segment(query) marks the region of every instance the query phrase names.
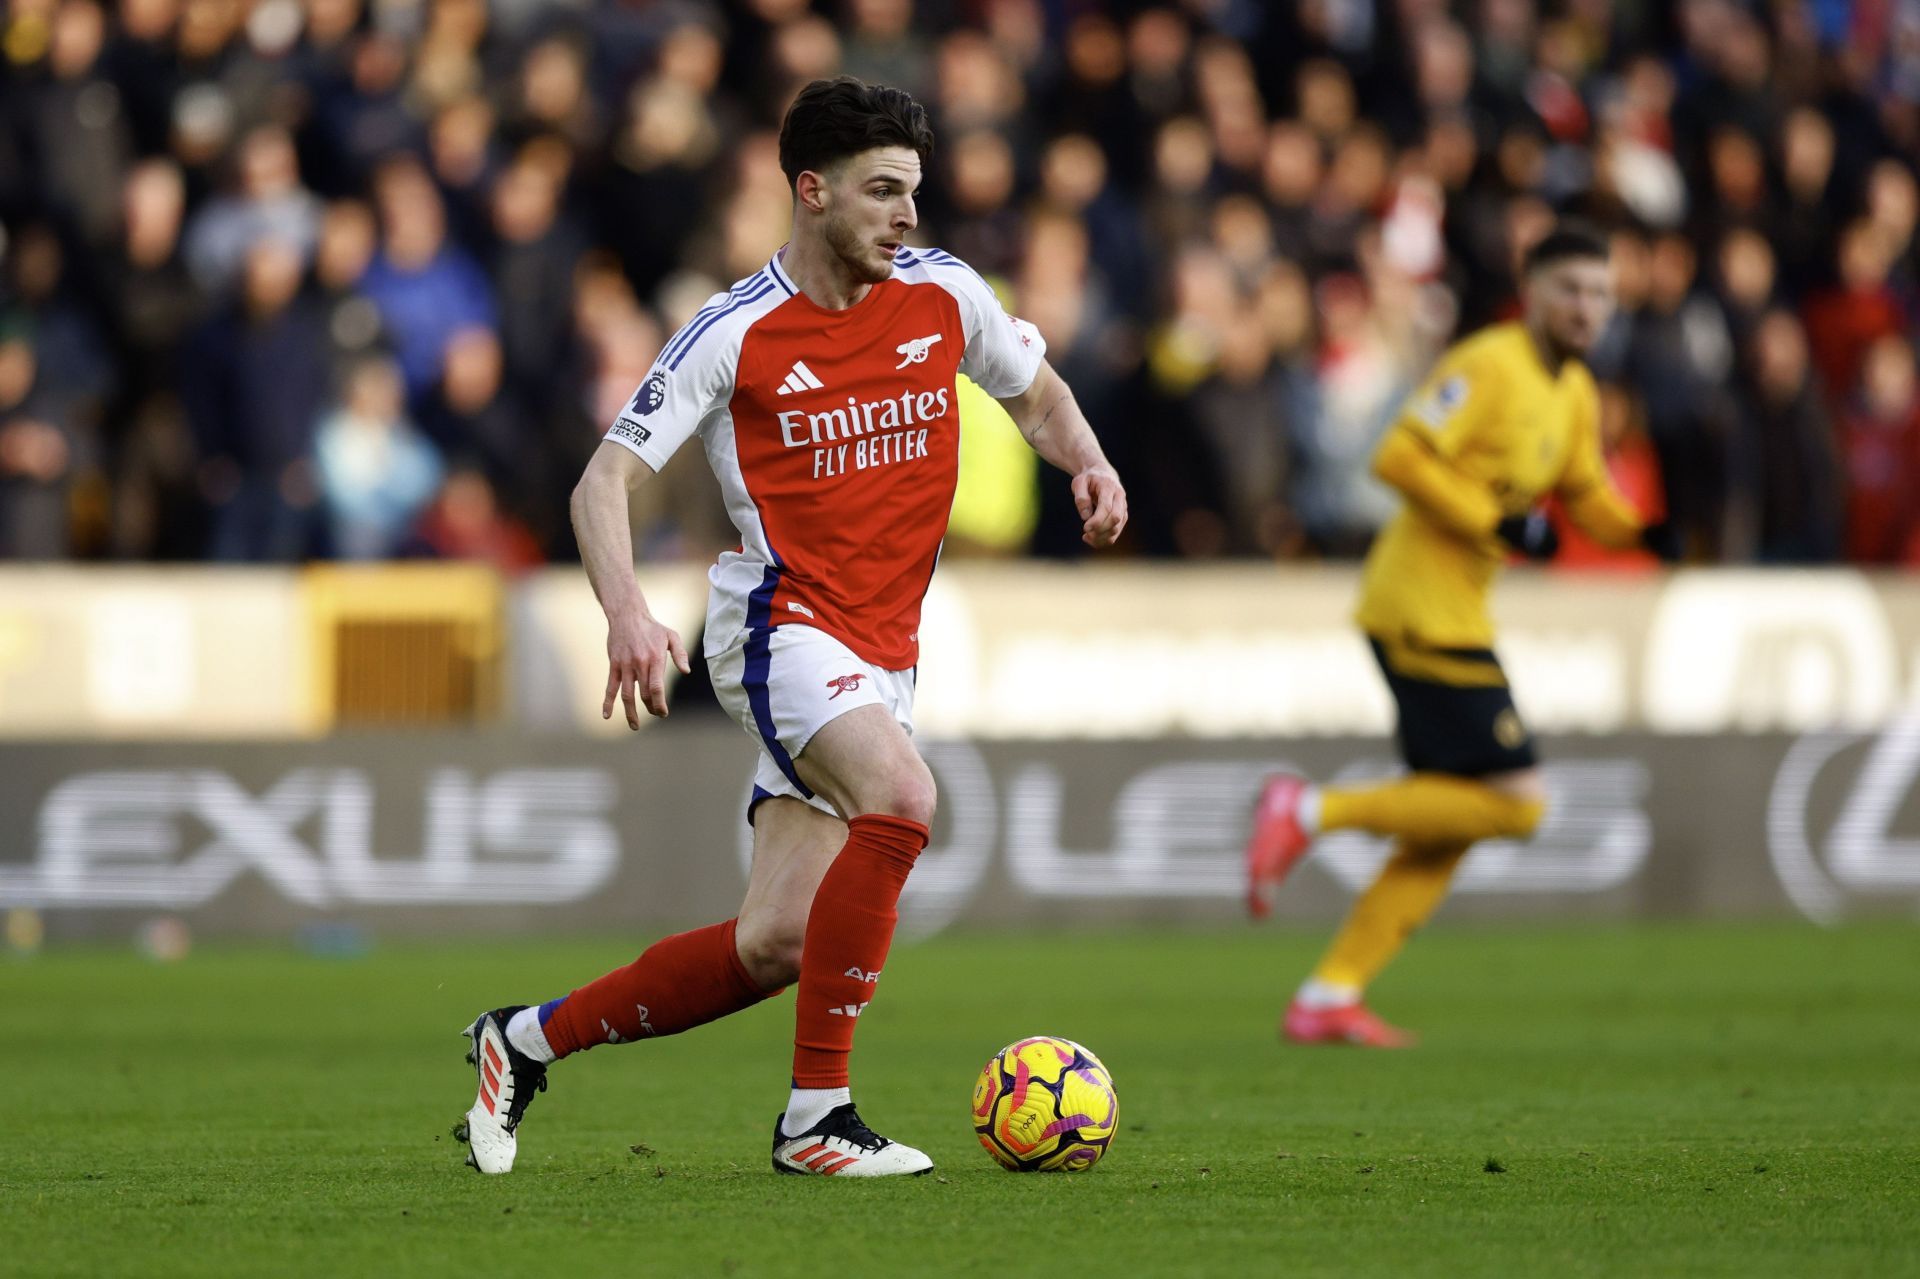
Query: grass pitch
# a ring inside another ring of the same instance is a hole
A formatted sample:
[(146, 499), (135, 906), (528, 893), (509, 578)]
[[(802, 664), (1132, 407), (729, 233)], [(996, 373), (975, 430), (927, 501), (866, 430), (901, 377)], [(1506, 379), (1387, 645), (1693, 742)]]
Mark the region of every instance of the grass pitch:
[[(0, 964), (0, 1272), (7, 1275), (1188, 1274), (1920, 1274), (1920, 932), (1908, 923), (1822, 932), (1807, 926), (1495, 931), (1443, 925), (1422, 938), (1376, 992), (1381, 1011), (1425, 1032), (1425, 1046), (1401, 1055), (1282, 1047), (1272, 1031), (1281, 997), (1318, 948), (1318, 935), (1250, 931), (950, 937), (898, 950), (862, 1031), (855, 1083), (867, 1119), (935, 1156), (936, 1176), (879, 1184), (776, 1177), (766, 1165), (771, 1119), (783, 1104), (791, 996), (673, 1041), (597, 1049), (560, 1065), (524, 1124), (518, 1171), (492, 1180), (467, 1171), (449, 1129), (473, 1092), (457, 1029), (484, 1005), (545, 998), (632, 956), (631, 942), (385, 947), (364, 960), (327, 960), (267, 949), (208, 950), (163, 967), (120, 952), (73, 951)], [(977, 1148), (966, 1118), (974, 1071), (1001, 1044), (1028, 1033), (1064, 1034), (1092, 1046), (1115, 1072), (1123, 1127), (1107, 1160), (1083, 1176), (1009, 1175)]]

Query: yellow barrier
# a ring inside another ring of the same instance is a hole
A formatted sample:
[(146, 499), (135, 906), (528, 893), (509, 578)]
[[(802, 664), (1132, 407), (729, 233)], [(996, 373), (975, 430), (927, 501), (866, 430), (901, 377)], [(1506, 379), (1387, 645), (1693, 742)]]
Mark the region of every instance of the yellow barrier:
[(499, 576), (490, 569), (470, 565), (315, 566), (302, 574), (303, 600), (311, 635), (308, 704), (313, 731), (322, 732), (337, 728), (478, 724), (498, 720), (504, 704), (504, 590)]

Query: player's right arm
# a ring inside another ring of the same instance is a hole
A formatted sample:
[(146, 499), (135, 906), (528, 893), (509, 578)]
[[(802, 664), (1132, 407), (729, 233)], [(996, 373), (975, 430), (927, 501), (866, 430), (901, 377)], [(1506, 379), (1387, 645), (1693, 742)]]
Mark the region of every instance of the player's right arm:
[(1491, 487), (1455, 464), (1454, 459), (1463, 443), (1478, 430), (1482, 419), (1493, 411), (1500, 398), (1496, 372), (1483, 361), (1476, 366), (1449, 358), (1409, 402), (1374, 454), (1372, 469), (1375, 476), (1398, 491), (1434, 523), (1464, 539), (1481, 543), (1496, 535), (1505, 513)]
[(670, 660), (683, 675), (691, 671), (682, 637), (653, 617), (635, 576), (628, 496), (655, 472), (637, 453), (619, 444), (603, 441), (591, 458), (570, 499), (571, 520), (588, 578), (607, 618), (609, 675), (602, 708), (603, 719), (610, 719), (616, 697), (623, 703), (629, 727), (640, 728), (635, 691), (648, 712), (662, 718), (668, 714), (665, 689), (667, 664)]
[(1566, 467), (1556, 487), (1566, 513), (1576, 526), (1601, 545), (1613, 549), (1628, 549), (1641, 545), (1649, 523), (1612, 483), (1600, 444), (1598, 394), (1590, 390), (1583, 398), (1582, 410)]
[[(630, 728), (640, 727), (635, 694), (651, 715), (665, 718), (668, 662), (684, 674), (691, 672), (686, 649), (680, 635), (653, 617), (635, 578), (628, 498), (634, 489), (660, 470), (673, 454), (730, 395), (739, 349), (739, 322), (727, 318), (738, 314), (754, 277), (726, 294), (717, 294), (668, 342), (632, 399), (617, 415), (573, 492), (570, 508), (576, 539), (591, 584), (608, 620), (609, 675), (601, 712), (609, 720), (616, 697), (623, 703)], [(757, 297), (773, 289), (769, 280)]]

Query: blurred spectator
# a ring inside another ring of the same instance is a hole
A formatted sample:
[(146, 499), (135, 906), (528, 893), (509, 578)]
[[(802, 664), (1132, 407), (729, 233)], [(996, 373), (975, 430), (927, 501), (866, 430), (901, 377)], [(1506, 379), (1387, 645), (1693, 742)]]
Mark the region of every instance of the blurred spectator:
[(346, 560), (389, 558), (402, 548), (414, 523), (438, 489), (444, 469), (439, 454), (405, 417), (403, 385), (398, 368), (389, 360), (371, 356), (349, 367), (339, 405), (326, 416), (318, 429), (315, 449), (320, 492), (328, 519), (332, 550)]
[(1313, 262), (1313, 202), (1323, 179), (1322, 147), (1313, 133), (1298, 122), (1282, 121), (1275, 124), (1269, 134), (1262, 172), (1263, 191), (1275, 226), (1276, 246), (1287, 259), (1300, 264)]
[(189, 224), (186, 237), (186, 260), (199, 287), (209, 296), (221, 297), (230, 289), (249, 247), (262, 236), (270, 236), (310, 258), (317, 237), (321, 214), (321, 202), (301, 185), (296, 154), (291, 136), (276, 126), (265, 126), (249, 132), (241, 141), (236, 159), (236, 191), (210, 200)]
[(100, 259), (98, 286), (102, 312), (121, 374), (105, 430), (113, 459), (112, 554), (124, 558), (184, 558), (203, 553), (206, 529), (194, 482), (195, 448), (176, 394), (183, 341), (199, 324), (205, 307), (179, 251), (185, 200), (185, 184), (178, 166), (166, 158), (139, 162), (128, 175), (123, 194), (123, 222), (118, 242)]
[(600, 216), (600, 237), (619, 254), (632, 281), (649, 290), (681, 264), (686, 245), (707, 214), (700, 201), (686, 196), (707, 187), (716, 168), (721, 142), (718, 126), (706, 104), (691, 90), (667, 81), (637, 87), (630, 100), (627, 119), (613, 142), (610, 167), (596, 206)]
[(178, 65), (170, 42), (179, 16), (180, 0), (120, 0), (114, 7), (116, 21), (110, 29), (103, 64), (121, 97), (121, 108), (137, 154), (151, 157), (167, 149)]
[(497, 119), (487, 99), (475, 93), (450, 103), (434, 117), (429, 134), (429, 163), (433, 177), (447, 201), (450, 227), (455, 237), (465, 243), (479, 242), (487, 219), (486, 204), (500, 161), (494, 135)]
[(426, 435), (451, 462), (479, 470), (513, 513), (539, 518), (541, 504), (549, 490), (563, 480), (537, 436), (528, 429), (522, 411), (505, 395), (503, 379), (504, 361), (500, 341), (489, 329), (473, 328), (457, 333), (448, 343), (442, 377), (428, 401), (420, 423)]
[(375, 214), (365, 202), (343, 198), (327, 205), (321, 220), (312, 273), (317, 304), (324, 314), (327, 335), (336, 360), (366, 352), (381, 336), (383, 331), (380, 310), (358, 289), (375, 257), (378, 237)]
[(447, 341), (457, 332), (475, 326), (494, 327), (495, 311), (491, 286), (471, 256), (447, 240), (443, 200), (420, 165), (410, 158), (394, 158), (384, 163), (375, 179), (375, 198), (382, 230), (381, 246), (356, 287), (374, 304), (399, 360), (410, 402), (418, 402), (440, 375)]
[(1732, 341), (1721, 309), (1711, 298), (1696, 288), (1697, 255), (1692, 243), (1676, 231), (1655, 236), (1648, 253), (1644, 304), (1628, 320), (1629, 335), (1624, 375), (1645, 406), (1647, 426), (1666, 481), (1668, 517), (1685, 543), (1712, 557), (1721, 554), (1728, 503), (1728, 446), (1732, 409), (1726, 389), (1733, 364)]
[(894, 84), (923, 99), (929, 89), (930, 52), (928, 40), (913, 29), (914, 5), (911, 0), (853, 0), (849, 5), (850, 27), (841, 70), (871, 83)]
[(1096, 141), (1083, 134), (1066, 134), (1050, 143), (1044, 155), (1040, 177), (1042, 201), (1051, 209), (1080, 217), (1087, 239), (1087, 252), (1105, 287), (1113, 293), (1117, 304), (1131, 315), (1145, 319), (1153, 303), (1150, 265), (1136, 208), (1110, 185), (1108, 161)]
[(795, 4), (792, 12), (777, 23), (772, 34), (760, 89), (760, 119), (778, 119), (801, 88), (810, 81), (837, 73), (842, 57), (842, 45), (838, 32), (825, 17), (804, 12), (805, 4)]
[(1713, 129), (1730, 126), (1755, 137), (1775, 137), (1781, 113), (1780, 99), (1770, 82), (1772, 64), (1768, 36), (1759, 18), (1745, 7), (1720, 0), (1697, 1), (1677, 6), (1681, 35), (1698, 73), (1674, 105), (1674, 122), (1680, 153), (1690, 170), (1703, 164)]
[(343, 74), (316, 77), (312, 118), (314, 146), (327, 170), (336, 176), (336, 185), (328, 189), (330, 194), (343, 194), (364, 184), (381, 158), (417, 147), (421, 138), (422, 127), (406, 101), (407, 48), (398, 35), (379, 30), (353, 35), (346, 44)]
[(99, 403), (111, 392), (117, 370), (81, 289), (75, 263), (55, 229), (46, 223), (24, 225), (7, 249), (4, 293), (0, 293), (0, 312), (29, 334), (46, 392), (77, 410), (85, 404), (84, 416), (97, 419)]
[(482, 562), (510, 575), (523, 573), (543, 563), (538, 541), (529, 530), (501, 509), (491, 484), (481, 470), (457, 467), (447, 478), (434, 502), (421, 518), (416, 529), (414, 547), (432, 557)]
[(1213, 142), (1202, 121), (1184, 114), (1162, 124), (1153, 137), (1153, 177), (1144, 203), (1148, 228), (1157, 244), (1175, 249), (1201, 240), (1205, 230), (1214, 166)]
[(1773, 239), (1778, 248), (1787, 296), (1798, 299), (1831, 280), (1833, 228), (1831, 193), (1835, 150), (1833, 125), (1815, 108), (1803, 105), (1786, 117), (1781, 140), (1781, 169), (1786, 201), (1778, 216)]
[(1901, 296), (1911, 302), (1917, 283), (1914, 260), (1916, 219), (1920, 217), (1920, 190), (1906, 161), (1888, 158), (1875, 163), (1869, 175), (1866, 190), (1867, 219), (1882, 236), (1891, 264), (1890, 279)]
[(192, 329), (203, 304), (179, 251), (186, 189), (178, 166), (163, 158), (140, 162), (129, 174), (122, 193), (120, 234), (116, 243), (102, 258), (99, 268), (103, 315), (116, 350), (121, 379), (120, 414), (171, 388), (177, 373), (177, 355), (183, 336)]
[(1022, 239), (1022, 220), (1012, 204), (1016, 178), (1015, 158), (1006, 138), (995, 132), (979, 129), (952, 140), (947, 148), (950, 209), (944, 238), (952, 252), (983, 273), (1003, 274), (1015, 268)]
[(1865, 356), (1858, 390), (1844, 416), (1841, 439), (1846, 477), (1846, 552), (1855, 563), (1920, 565), (1920, 388), (1917, 384), (1914, 351), (1904, 339), (1890, 336), (1876, 340)]
[[(1892, 476), (1900, 343), (1920, 325), (1920, 63), (1894, 9), (1692, 0), (1671, 7), (1526, 0), (1090, 5), (780, 0), (613, 6), (508, 0), (23, 0), (8, 12), (0, 55), (0, 329), (8, 343), (10, 448), (0, 451), (8, 554), (290, 558), (311, 552), (313, 431), (329, 375), (388, 349), (401, 367), (406, 408), (463, 477), (434, 510), (440, 539), (506, 563), (494, 517), (567, 557), (569, 483), (663, 340), (716, 290), (757, 269), (786, 236), (791, 195), (774, 159), (779, 118), (803, 82), (844, 70), (903, 85), (924, 98), (938, 133), (915, 234), (1011, 285), (1137, 493), (1129, 554), (1358, 554), (1389, 502), (1364, 474), (1373, 438), (1447, 339), (1515, 314), (1519, 254), (1559, 215), (1592, 217), (1612, 232), (1622, 309), (1592, 359), (1608, 390), (1614, 465), (1659, 494), (1698, 559), (1818, 561), (1835, 553), (1835, 421), (1849, 466)], [(726, 531), (710, 484), (671, 470), (637, 513), (647, 554), (700, 554)], [(1042, 484), (1031, 553), (1083, 554), (1063, 491)], [(1907, 500), (1898, 485), (1865, 485), (1855, 507)]]
[(1128, 54), (1120, 29), (1111, 17), (1096, 10), (1080, 14), (1069, 24), (1064, 38), (1063, 71), (1046, 103), (1044, 117), (1062, 130), (1085, 134), (1103, 146), (1122, 186), (1136, 190), (1145, 172), (1145, 159), (1137, 145), (1146, 124), (1125, 84)]
[(70, 545), (66, 496), (75, 463), (72, 444), (52, 395), (47, 395), (33, 346), (23, 332), (0, 333), (0, 555), (17, 558), (56, 558), (68, 554)]
[(526, 53), (521, 63), (517, 97), (503, 120), (508, 138), (519, 141), (542, 134), (559, 136), (576, 149), (593, 150), (600, 144), (605, 126), (602, 108), (589, 91), (587, 80), (587, 55), (582, 39), (567, 33), (555, 33), (536, 42)]
[(1320, 342), (1315, 361), (1316, 411), (1294, 424), (1300, 465), (1294, 486), (1294, 501), (1313, 546), (1325, 553), (1350, 556), (1364, 549), (1372, 534), (1394, 510), (1397, 503), (1391, 492), (1371, 476), (1371, 455), (1413, 384), (1413, 369), (1404, 367), (1379, 323), (1364, 281), (1354, 274), (1323, 279), (1314, 292)]
[(208, 554), (217, 561), (298, 561), (313, 550), (315, 490), (310, 460), (317, 423), (327, 396), (329, 373), (324, 325), (317, 309), (299, 296), (302, 274), (299, 249), (268, 237), (257, 241), (245, 252), (239, 298), (199, 332), (182, 364), (182, 391), (198, 445), (202, 487), (214, 517)]
[(1856, 382), (1865, 352), (1876, 339), (1904, 332), (1908, 321), (1906, 309), (1888, 281), (1894, 260), (1888, 235), (1870, 220), (1864, 218), (1850, 223), (1841, 234), (1837, 257), (1838, 279), (1836, 286), (1813, 295), (1804, 307), (1814, 366), (1830, 394), (1843, 397)]
[(479, 54), (488, 30), (489, 17), (485, 0), (431, 0), (426, 7), (425, 28), (416, 45), (411, 74), (412, 97), (425, 114), (432, 114), (480, 90), (486, 73)]
[(1713, 282), (1716, 294), (1726, 315), (1732, 338), (1738, 344), (1746, 341), (1776, 297), (1776, 259), (1773, 248), (1767, 237), (1751, 227), (1735, 227), (1718, 242)]
[(133, 141), (123, 95), (102, 66), (107, 18), (94, 0), (66, 0), (54, 12), (47, 58), (47, 79), (27, 90), (27, 139), (35, 157), (35, 188), (50, 210), (63, 218), (84, 244), (105, 245), (118, 225), (121, 186), (131, 155)]
[(982, 33), (960, 29), (941, 42), (936, 59), (935, 99), (948, 137), (979, 131), (1000, 130), (1024, 107), (1024, 92), (1017, 76), (997, 47)]
[(1709, 199), (1696, 211), (1711, 218), (1694, 233), (1696, 243), (1708, 242), (1717, 227), (1729, 225), (1764, 226), (1770, 221), (1770, 200), (1764, 156), (1759, 139), (1739, 127), (1729, 125), (1716, 128), (1709, 137), (1706, 152), (1709, 176)]
[(1806, 334), (1792, 312), (1774, 309), (1758, 322), (1750, 346), (1749, 390), (1739, 416), (1732, 460), (1736, 499), (1732, 551), (1740, 558), (1780, 564), (1822, 564), (1837, 560), (1841, 550), (1841, 486), (1830, 417), (1814, 385)]
[(99, 430), (113, 391), (114, 363), (69, 271), (69, 259), (55, 230), (44, 223), (24, 226), (7, 252), (5, 291), (0, 297), (0, 339), (5, 351), (5, 376), (0, 378), (0, 554), (31, 558), (55, 558), (94, 550), (100, 528), (90, 538), (77, 522), (79, 498), (98, 498), (104, 449)]
[[(1037, 210), (1029, 220), (1021, 267), (1005, 300), (1040, 329), (1048, 343), (1048, 359), (1074, 389), (1076, 398), (1090, 419), (1118, 424), (1126, 417), (1120, 409), (1140, 360), (1137, 326), (1120, 311), (1107, 276), (1093, 261), (1093, 238), (1086, 223), (1061, 207)], [(1030, 546), (1041, 555), (1074, 554), (1080, 545), (1082, 521), (1064, 488), (1038, 484), (1038, 509), (1033, 513)], [(968, 440), (983, 439), (992, 459), (1007, 441), (994, 431), (995, 414), (982, 409), (963, 413), (963, 471), (981, 472), (964, 457)], [(1139, 440), (1115, 429), (1105, 432), (1105, 447), (1118, 466), (1128, 468)], [(1023, 483), (1001, 499), (1005, 513), (1031, 499), (1037, 482), (1031, 469), (1022, 469)], [(984, 393), (963, 386), (963, 405)], [(998, 465), (1014, 469), (1014, 461), (1002, 458)]]
[(532, 145), (496, 181), (491, 198), (491, 278), (501, 302), (500, 318), (506, 382), (515, 396), (525, 403), (544, 403), (552, 396), (567, 344), (573, 270), (587, 246), (583, 235), (561, 214), (561, 177), (534, 155)]
[(1612, 193), (1632, 216), (1652, 227), (1665, 229), (1681, 225), (1688, 211), (1687, 180), (1673, 153), (1672, 107), (1676, 93), (1675, 71), (1660, 59), (1642, 55), (1630, 61), (1620, 77), (1615, 98), (1604, 104), (1595, 159), (1595, 187)]

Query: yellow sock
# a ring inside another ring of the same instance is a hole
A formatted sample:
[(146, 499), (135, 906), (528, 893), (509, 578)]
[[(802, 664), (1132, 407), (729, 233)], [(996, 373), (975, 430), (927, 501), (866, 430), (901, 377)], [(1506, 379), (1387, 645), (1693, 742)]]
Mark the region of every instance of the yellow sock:
[(1535, 831), (1544, 812), (1542, 803), (1517, 798), (1477, 780), (1438, 773), (1415, 773), (1389, 783), (1365, 789), (1321, 788), (1319, 830), (1357, 829), (1399, 837), (1421, 844), (1447, 844), (1503, 837), (1527, 838)]
[(1408, 938), (1433, 914), (1445, 897), (1455, 870), (1470, 846), (1466, 842), (1414, 844), (1402, 839), (1375, 881), (1355, 901), (1342, 926), (1312, 974), (1313, 980), (1362, 992), (1398, 953)]

